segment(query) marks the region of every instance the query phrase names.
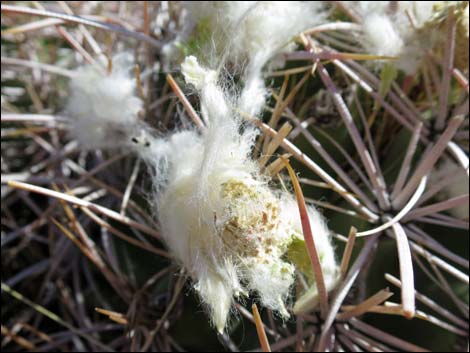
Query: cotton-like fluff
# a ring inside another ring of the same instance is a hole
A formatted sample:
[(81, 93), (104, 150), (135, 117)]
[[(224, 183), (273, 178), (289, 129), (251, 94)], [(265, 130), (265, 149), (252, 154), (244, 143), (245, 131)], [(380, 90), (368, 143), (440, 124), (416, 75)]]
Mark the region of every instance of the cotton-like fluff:
[(134, 67), (131, 54), (119, 54), (112, 59), (112, 72), (108, 73), (101, 65), (86, 65), (76, 70), (76, 76), (71, 78), (69, 98), (65, 110), (70, 119), (70, 133), (80, 144), (84, 148), (113, 148), (131, 145), (133, 136), (140, 134), (143, 127), (138, 115), (142, 108), (143, 102), (136, 94), (136, 88), (135, 77), (130, 74)]
[(175, 42), (167, 46), (168, 56), (174, 56), (176, 47), (186, 49), (186, 52), (199, 54), (204, 56), (206, 62), (212, 67), (217, 67), (222, 64), (226, 67), (233, 67), (237, 70), (241, 70), (244, 86), (237, 105), (239, 109), (253, 116), (259, 114), (267, 94), (262, 73), (263, 68), (274, 55), (293, 50), (292, 39), (304, 30), (324, 22), (326, 17), (322, 2), (284, 1), (224, 1), (206, 2), (184, 2), (185, 24), (180, 35)]
[(394, 24), (391, 20), (388, 15), (379, 12), (369, 14), (364, 18), (363, 29), (365, 35), (367, 39), (366, 46), (369, 50), (375, 54), (385, 56), (399, 56), (403, 49), (404, 43), (403, 39)]
[[(461, 166), (450, 160), (448, 159), (441, 163), (431, 175), (431, 185), (435, 183), (445, 183), (443, 190), (436, 196), (442, 201), (469, 194), (469, 178), (467, 173)], [(447, 210), (455, 217), (464, 220), (469, 220), (469, 205), (468, 202)]]
[[(240, 119), (231, 107), (233, 103), (219, 85), (217, 72), (201, 67), (195, 57), (187, 57), (181, 67), (186, 81), (194, 87), (200, 96), (202, 114), (207, 127), (203, 132), (189, 131), (178, 132), (166, 139), (152, 141), (146, 160), (154, 166), (156, 171), (156, 201), (162, 236), (170, 250), (191, 275), (197, 293), (209, 309), (213, 324), (221, 333), (225, 329), (234, 298), (255, 292), (264, 306), (276, 311), (283, 317), (289, 316), (285, 305), (295, 278), (296, 263), (299, 256), (293, 256), (292, 262), (286, 256), (294, 239), (301, 239), (301, 228), (299, 212), (291, 195), (271, 189), (259, 172), (258, 164), (250, 157), (256, 132), (246, 126), (242, 129)], [(326, 227), (317, 211), (310, 209), (315, 234), (321, 239), (320, 253), (328, 253), (323, 257), (329, 259), (333, 252)], [(334, 272), (337, 267), (333, 257), (333, 268), (327, 271)]]
[(236, 2), (229, 1), (220, 3), (220, 9), (217, 14), (215, 26), (229, 32), (225, 34), (232, 36), (228, 50), (233, 62), (248, 59), (250, 64), (261, 69), (272, 56), (280, 52), (292, 50), (292, 46), (288, 46), (292, 39), (304, 30), (323, 22), (325, 17), (321, 3), (317, 2), (287, 1)]
[[(445, 26), (445, 18), (449, 6), (458, 5), (458, 1), (358, 1), (345, 4), (353, 9), (362, 19), (363, 34), (359, 39), (364, 48), (371, 54), (397, 57), (396, 66), (407, 73), (412, 74), (416, 71), (419, 64), (426, 51), (442, 44), (446, 35)], [(465, 15), (463, 11), (462, 16), (458, 15), (460, 24), (463, 20), (459, 18)]]
[[(259, 61), (262, 66), (275, 54), (285, 50), (289, 51), (293, 47), (287, 47), (292, 38), (304, 30), (325, 21), (325, 12), (321, 2), (287, 1), (226, 1), (200, 2), (184, 1), (183, 5), (184, 15), (183, 27), (176, 40), (168, 46), (186, 47), (190, 50), (201, 49), (201, 54), (206, 54), (205, 60), (214, 60), (222, 55), (226, 55), (227, 59), (232, 63), (242, 64), (245, 60)], [(207, 51), (219, 51), (216, 53), (207, 54)], [(207, 64), (219, 64), (213, 62)], [(210, 37), (208, 33), (210, 29)], [(196, 38), (199, 42), (195, 42)]]
[(275, 54), (292, 51), (295, 47), (292, 43), (292, 39), (304, 30), (324, 22), (325, 14), (321, 2), (283, 1), (252, 1), (242, 2), (226, 1), (221, 3), (214, 26), (221, 31), (226, 31), (227, 36), (231, 39), (227, 48), (227, 57), (229, 61), (237, 64), (245, 62), (244, 75), (244, 87), (239, 100), (239, 109), (255, 117), (260, 111), (267, 95), (262, 74), (263, 68)]

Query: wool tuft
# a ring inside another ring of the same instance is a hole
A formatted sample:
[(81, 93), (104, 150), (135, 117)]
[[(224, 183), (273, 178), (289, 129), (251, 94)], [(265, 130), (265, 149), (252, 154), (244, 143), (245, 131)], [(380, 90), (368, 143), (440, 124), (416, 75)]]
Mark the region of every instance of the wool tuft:
[(65, 110), (70, 119), (70, 134), (77, 139), (81, 146), (88, 149), (101, 148), (114, 148), (131, 145), (133, 136), (140, 134), (144, 124), (137, 117), (143, 106), (143, 101), (135, 94), (136, 88), (135, 78), (130, 74), (134, 67), (131, 53), (117, 55), (113, 59), (113, 68), (111, 73), (107, 73), (103, 67), (98, 65), (87, 65), (77, 69), (77, 75), (70, 80), (70, 95)]
[[(396, 66), (407, 73), (412, 74), (416, 72), (422, 59), (425, 55), (427, 50), (434, 49), (438, 53), (443, 51), (438, 49), (445, 45), (446, 31), (446, 17), (451, 6), (456, 6), (457, 23), (458, 27), (456, 39), (458, 43), (468, 43), (468, 21), (464, 20), (468, 13), (468, 6), (464, 9), (466, 2), (452, 1), (378, 1), (374, 2), (368, 1), (358, 1), (344, 4), (360, 15), (362, 19), (363, 34), (359, 37), (359, 41), (369, 54), (397, 57)], [(459, 55), (467, 58), (466, 63), (456, 57), (460, 67), (468, 67), (468, 51)], [(456, 48), (468, 48), (468, 45), (461, 45)]]
[[(195, 289), (209, 310), (213, 324), (221, 333), (225, 329), (234, 298), (256, 293), (263, 305), (277, 312), (282, 317), (287, 318), (289, 314), (286, 306), (295, 277), (297, 267), (306, 251), (303, 241), (299, 212), (295, 200), (289, 193), (271, 188), (266, 178), (260, 174), (258, 164), (250, 157), (254, 144), (255, 131), (247, 128), (241, 129), (241, 120), (232, 107), (237, 100), (230, 97), (219, 85), (217, 73), (201, 66), (195, 57), (187, 57), (181, 66), (186, 82), (196, 89), (200, 97), (201, 109), (207, 128), (200, 132), (192, 131), (177, 132), (165, 139), (155, 139), (144, 158), (152, 165), (156, 175), (155, 200), (162, 236), (170, 250), (193, 279)], [(328, 230), (321, 215), (312, 207), (309, 212), (326, 278), (336, 279), (338, 271)], [(301, 244), (301, 256), (289, 254), (290, 245), (295, 241)], [(299, 271), (310, 277), (311, 267)]]
[(276, 54), (292, 51), (296, 47), (292, 45), (293, 38), (304, 30), (324, 22), (326, 18), (325, 11), (321, 2), (288, 1), (217, 1), (213, 2), (184, 2), (185, 16), (183, 29), (178, 37), (174, 42), (167, 45), (164, 50), (167, 54), (167, 61), (176, 59), (175, 53), (195, 54), (200, 58), (210, 67), (215, 68), (220, 66), (233, 68), (235, 72), (241, 74), (244, 86), (237, 105), (239, 109), (252, 116), (257, 116), (261, 111), (267, 92), (262, 75), (262, 70)]

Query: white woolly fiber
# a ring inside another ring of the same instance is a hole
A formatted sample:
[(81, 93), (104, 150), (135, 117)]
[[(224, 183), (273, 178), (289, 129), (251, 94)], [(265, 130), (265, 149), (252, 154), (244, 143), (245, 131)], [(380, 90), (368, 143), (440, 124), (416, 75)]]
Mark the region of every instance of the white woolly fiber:
[[(201, 102), (201, 109), (207, 128), (200, 133), (193, 131), (178, 132), (166, 139), (153, 140), (145, 159), (155, 167), (157, 212), (161, 225), (161, 233), (171, 251), (188, 271), (194, 281), (194, 287), (209, 309), (213, 323), (220, 332), (225, 329), (234, 297), (245, 296), (251, 292), (257, 294), (262, 304), (285, 317), (289, 315), (285, 305), (295, 278), (295, 266), (283, 259), (289, 244), (302, 234), (299, 212), (293, 197), (285, 192), (273, 191), (260, 174), (258, 164), (249, 157), (254, 144), (255, 131), (245, 128), (241, 134), (241, 121), (230, 105), (235, 101), (218, 85), (216, 72), (202, 67), (195, 57), (187, 57), (182, 66), (182, 72), (187, 82), (197, 89)], [(336, 277), (337, 267), (327, 228), (319, 214), (313, 208), (309, 210), (326, 278)]]
[(292, 51), (293, 47), (288, 45), (292, 38), (307, 29), (324, 21), (324, 13), (320, 2), (284, 1), (244, 2), (229, 2), (222, 2), (220, 14), (216, 25), (220, 27), (226, 25), (230, 29), (230, 33), (233, 37), (228, 48), (228, 60), (237, 63), (246, 59), (245, 78), (245, 87), (240, 98), (239, 107), (243, 111), (253, 116), (259, 115), (267, 93), (262, 76), (262, 69), (273, 56), (278, 53)]
[(70, 95), (66, 107), (66, 112), (70, 119), (70, 134), (78, 140), (81, 146), (85, 148), (120, 147), (131, 143), (131, 138), (140, 128), (138, 114), (142, 107), (142, 100), (135, 95), (135, 77), (130, 74), (133, 69), (131, 54), (121, 54), (113, 57), (113, 68), (111, 73), (106, 73), (104, 69), (97, 65), (87, 65), (78, 69), (76, 77), (72, 78), (70, 82)]
[(391, 19), (386, 15), (378, 13), (372, 13), (366, 17), (363, 26), (364, 33), (367, 38), (368, 42), (367, 44), (373, 48), (374, 54), (386, 56), (396, 56), (400, 55), (404, 44), (402, 39)]
[(229, 49), (234, 58), (248, 58), (253, 64), (261, 67), (275, 54), (284, 50), (291, 39), (302, 31), (325, 20), (320, 2), (284, 1), (238, 2), (223, 2), (219, 17), (218, 26), (228, 25), (234, 36), (233, 41)]
[(198, 24), (204, 23), (209, 26), (212, 36), (209, 43), (201, 43), (206, 60), (213, 69), (227, 62), (242, 72), (244, 87), (237, 105), (240, 110), (252, 116), (257, 116), (261, 111), (267, 93), (262, 76), (262, 69), (275, 54), (292, 51), (295, 46), (289, 45), (294, 37), (309, 28), (324, 22), (326, 17), (321, 2), (288, 1), (224, 1), (206, 2), (184, 2), (185, 14), (185, 20), (183, 28), (175, 43), (168, 45), (165, 51), (170, 57), (176, 53), (175, 47), (178, 43), (187, 41), (193, 35), (196, 39), (199, 33), (193, 33)]
[(399, 57), (396, 62), (397, 67), (410, 74), (414, 73), (426, 50), (432, 48), (441, 34), (434, 27), (428, 26), (424, 32), (422, 31), (436, 16), (438, 6), (444, 8), (456, 2), (432, 1), (359, 1), (346, 4), (354, 9), (362, 17), (363, 35), (360, 39), (361, 43), (370, 54)]

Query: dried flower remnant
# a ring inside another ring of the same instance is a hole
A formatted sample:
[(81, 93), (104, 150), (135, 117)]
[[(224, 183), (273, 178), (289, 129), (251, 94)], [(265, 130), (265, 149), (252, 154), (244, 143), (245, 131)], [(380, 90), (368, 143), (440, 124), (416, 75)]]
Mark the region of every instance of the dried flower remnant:
[[(167, 139), (153, 141), (146, 159), (156, 168), (156, 200), (162, 235), (171, 251), (189, 272), (195, 283), (195, 287), (203, 302), (209, 306), (213, 323), (221, 333), (225, 328), (234, 297), (256, 292), (263, 305), (278, 312), (283, 317), (289, 317), (286, 305), (295, 276), (296, 267), (311, 278), (311, 268), (302, 267), (303, 257), (306, 253), (298, 209), (294, 200), (290, 194), (270, 188), (267, 179), (260, 174), (258, 163), (250, 158), (256, 132), (246, 126), (240, 134), (241, 120), (230, 107), (229, 98), (218, 85), (216, 72), (200, 66), (195, 57), (188, 57), (181, 66), (186, 81), (196, 88), (201, 98), (201, 112), (208, 127), (200, 133), (193, 131), (177, 132)], [(314, 208), (309, 211), (324, 268), (331, 283), (336, 279), (338, 272), (328, 230), (321, 216)], [(297, 252), (293, 250), (293, 245), (297, 246)]]
[(85, 148), (114, 148), (132, 145), (132, 138), (139, 138), (144, 125), (139, 119), (138, 115), (143, 106), (143, 102), (136, 94), (136, 80), (131, 74), (133, 68), (133, 56), (128, 53), (116, 55), (112, 60), (112, 68), (109, 73), (99, 64), (83, 66), (76, 70), (76, 76), (70, 80), (70, 94), (66, 108), (67, 115), (70, 116), (70, 134)]

